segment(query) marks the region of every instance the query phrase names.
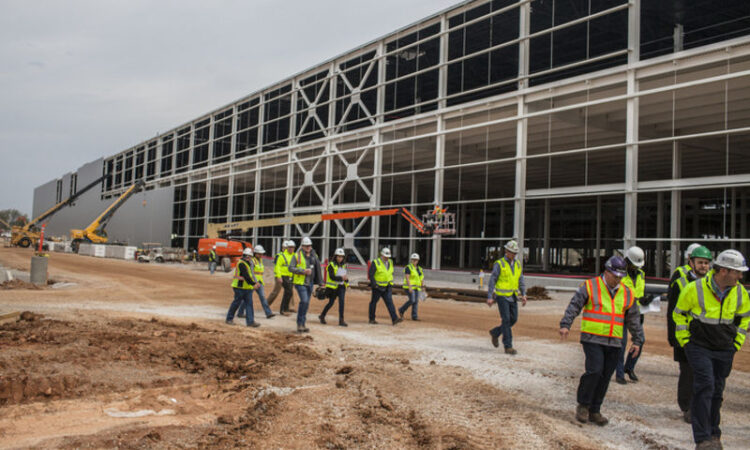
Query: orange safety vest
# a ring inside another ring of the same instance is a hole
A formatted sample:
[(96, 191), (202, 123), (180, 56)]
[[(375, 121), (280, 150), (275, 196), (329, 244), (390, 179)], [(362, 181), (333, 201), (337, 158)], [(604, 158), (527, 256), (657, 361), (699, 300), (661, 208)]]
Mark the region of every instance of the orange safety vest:
[(613, 298), (605, 282), (601, 277), (586, 280), (585, 285), (589, 299), (583, 309), (581, 332), (607, 337), (622, 338), (626, 311), (635, 304), (635, 298), (632, 289), (622, 284)]

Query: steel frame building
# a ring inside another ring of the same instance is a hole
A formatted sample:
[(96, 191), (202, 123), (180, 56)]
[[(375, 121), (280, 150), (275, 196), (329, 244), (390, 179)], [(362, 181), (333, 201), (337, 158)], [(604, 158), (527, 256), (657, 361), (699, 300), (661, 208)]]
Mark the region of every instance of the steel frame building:
[[(282, 238), (309, 235), (324, 256), (343, 245), (362, 263), (387, 244), (400, 264), (416, 250), (431, 267), (479, 268), (499, 242), (513, 237), (525, 243), (527, 264), (540, 270), (599, 271), (603, 260), (615, 250), (638, 243), (647, 251), (648, 273), (661, 276), (681, 262), (681, 249), (697, 240), (716, 250), (732, 247), (747, 251), (748, 187), (750, 183), (750, 5), (747, 1), (539, 0), (476, 0), (464, 2), (293, 76), (99, 162), (100, 170), (114, 175), (102, 189), (99, 202), (115, 197), (139, 178), (173, 201), (161, 205), (172, 228), (165, 230), (174, 245), (193, 249), (209, 223), (316, 213), (404, 206), (417, 215), (440, 204), (457, 215), (458, 233), (450, 237), (420, 237), (398, 216), (253, 229), (240, 236), (276, 250)], [(35, 212), (51, 202), (50, 195), (35, 192)], [(141, 219), (133, 217), (128, 226), (138, 227)]]

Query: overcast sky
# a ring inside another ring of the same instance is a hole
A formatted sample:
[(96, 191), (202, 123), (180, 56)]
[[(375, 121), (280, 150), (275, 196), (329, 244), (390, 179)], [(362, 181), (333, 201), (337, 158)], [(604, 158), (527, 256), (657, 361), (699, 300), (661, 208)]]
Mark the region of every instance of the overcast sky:
[(0, 16), (0, 209), (13, 208), (31, 214), (34, 188), (99, 157), (108, 156), (337, 55), (453, 5), (460, 0), (185, 0), (57, 1), (3, 0)]

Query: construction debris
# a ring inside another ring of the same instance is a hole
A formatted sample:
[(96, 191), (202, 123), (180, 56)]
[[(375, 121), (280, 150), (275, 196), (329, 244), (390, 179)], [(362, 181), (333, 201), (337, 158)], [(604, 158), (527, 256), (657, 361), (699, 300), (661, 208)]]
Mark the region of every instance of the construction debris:
[(527, 290), (527, 296), (529, 300), (551, 300), (551, 298), (548, 294), (548, 292), (545, 287), (539, 286), (533, 286)]
[(14, 279), (9, 281), (6, 281), (0, 284), (0, 289), (6, 290), (17, 289), (26, 289), (37, 290), (41, 289), (41, 288), (31, 283), (18, 279)]

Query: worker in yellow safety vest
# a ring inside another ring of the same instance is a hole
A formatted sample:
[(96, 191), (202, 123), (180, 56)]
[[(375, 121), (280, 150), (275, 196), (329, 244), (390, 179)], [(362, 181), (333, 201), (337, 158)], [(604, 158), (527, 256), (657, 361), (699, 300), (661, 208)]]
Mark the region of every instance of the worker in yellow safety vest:
[(720, 412), (726, 379), (730, 374), (735, 353), (740, 350), (745, 340), (750, 320), (750, 296), (740, 281), (748, 268), (745, 258), (739, 251), (729, 249), (722, 252), (714, 260), (712, 270), (704, 277), (691, 282), (683, 289), (672, 314), (676, 326), (675, 337), (684, 351), (693, 373), (693, 394), (691, 408), (691, 421), (694, 441), (697, 448), (721, 448)]
[(518, 321), (518, 299), (524, 307), (527, 302), (525, 283), (521, 265), (517, 257), (519, 250), (518, 242), (511, 240), (504, 245), (504, 257), (497, 260), (494, 264), (488, 287), (487, 306), (497, 303), (501, 318), (501, 324), (489, 331), (492, 344), (495, 348), (499, 348), (499, 336), (503, 335), (503, 346), (506, 354), (514, 355), (518, 352), (513, 348), (511, 327)]
[(209, 270), (212, 275), (213, 275), (217, 266), (218, 260), (216, 252), (216, 245), (213, 245), (211, 250), (210, 250), (208, 258), (209, 258)]
[(345, 259), (346, 255), (343, 248), (337, 248), (327, 266), (326, 271), (326, 296), (329, 300), (318, 317), (321, 324), (326, 324), (325, 316), (332, 307), (335, 301), (338, 299), (339, 305), (339, 326), (346, 327), (348, 326), (344, 319), (345, 297), (349, 279), (347, 269), (347, 265)]
[(314, 284), (322, 285), (322, 280), (320, 262), (318, 257), (312, 246), (312, 240), (308, 237), (303, 237), (301, 244), (301, 249), (293, 255), (289, 264), (289, 270), (293, 275), (293, 281), (294, 287), (299, 297), (299, 306), (297, 316), (297, 333), (310, 332), (306, 325), (306, 317), (313, 291)]
[(585, 356), (585, 372), (580, 379), (577, 392), (576, 420), (584, 423), (591, 422), (603, 427), (609, 420), (601, 414), (600, 409), (616, 366), (625, 327), (630, 330), (632, 342), (631, 352), (637, 356), (643, 341), (643, 334), (633, 290), (620, 282), (626, 275), (627, 265), (621, 256), (612, 256), (605, 264), (605, 271), (602, 276), (587, 280), (579, 287), (568, 306), (560, 323), (560, 339), (567, 339), (571, 327), (576, 317), (583, 311), (580, 339)]
[(408, 300), (398, 309), (399, 315), (402, 319), (406, 311), (411, 307), (412, 311), (411, 317), (413, 321), (419, 321), (418, 314), (418, 306), (419, 296), (424, 287), (423, 285), (424, 273), (422, 269), (419, 265), (420, 258), (419, 254), (415, 253), (410, 256), (410, 263), (404, 269), (404, 280), (403, 287), (407, 292)]
[(369, 324), (378, 324), (375, 319), (377, 302), (382, 298), (389, 312), (393, 325), (400, 323), (403, 319), (397, 315), (392, 299), (393, 273), (394, 268), (390, 249), (386, 247), (381, 250), (379, 257), (371, 261), (368, 273), (368, 277), (372, 289), (371, 300), (369, 306)]
[[(264, 274), (265, 269), (263, 261), (263, 256), (265, 252), (263, 245), (256, 245), (253, 249), (252, 268), (259, 285), (254, 291), (257, 295), (268, 320), (276, 315), (271, 310), (265, 296), (264, 287), (265, 287)], [(239, 308), (238, 318), (245, 317), (245, 310), (244, 305)]]
[(291, 308), (293, 300), (293, 285), (292, 274), (289, 270), (289, 265), (295, 252), (296, 244), (293, 240), (284, 241), (282, 251), (276, 255), (274, 270), (274, 274), (276, 285), (273, 292), (269, 297), (269, 305), (272, 304), (279, 292), (278, 285), (283, 291), (281, 303), (279, 310), (279, 314), (283, 316), (295, 311)]
[(226, 320), (226, 324), (233, 325), (233, 319), (236, 312), (242, 305), (245, 305), (246, 313), (246, 325), (252, 327), (259, 327), (260, 325), (254, 321), (254, 314), (252, 302), (252, 291), (260, 286), (253, 272), (251, 259), (253, 255), (253, 250), (248, 247), (243, 250), (241, 259), (237, 261), (231, 285), (234, 291), (234, 298), (227, 313)]

